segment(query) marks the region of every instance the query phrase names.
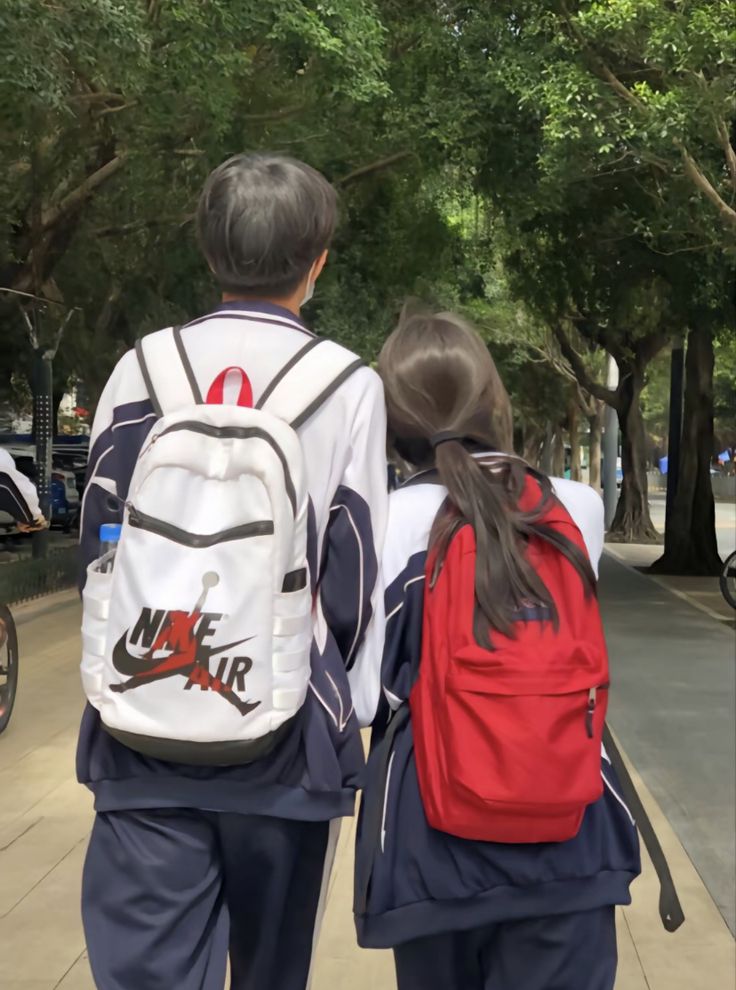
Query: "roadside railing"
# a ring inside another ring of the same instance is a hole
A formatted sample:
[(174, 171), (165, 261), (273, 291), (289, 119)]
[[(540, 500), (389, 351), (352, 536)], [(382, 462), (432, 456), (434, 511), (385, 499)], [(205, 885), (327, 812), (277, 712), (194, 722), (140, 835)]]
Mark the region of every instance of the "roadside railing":
[(77, 545), (52, 550), (45, 559), (23, 559), (0, 564), (0, 602), (7, 604), (14, 604), (72, 587), (77, 583), (79, 551)]

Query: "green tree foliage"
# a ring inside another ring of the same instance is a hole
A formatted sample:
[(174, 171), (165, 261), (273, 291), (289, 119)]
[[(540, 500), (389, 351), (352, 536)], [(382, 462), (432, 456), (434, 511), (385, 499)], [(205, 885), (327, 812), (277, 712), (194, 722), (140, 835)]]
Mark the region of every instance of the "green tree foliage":
[[(458, 17), (457, 41), (461, 54), (460, 72), (473, 74), (476, 88), (467, 87), (464, 109), (469, 126), (507, 135), (489, 147), (490, 153), (512, 165), (516, 205), (521, 208), (530, 183), (534, 189), (533, 214), (544, 199), (553, 205), (568, 184), (617, 175), (638, 179), (664, 212), (659, 223), (642, 224), (632, 209), (629, 216), (643, 239), (672, 251), (688, 233), (697, 233), (700, 245), (727, 238), (736, 243), (736, 159), (732, 132), (736, 103), (736, 35), (731, 0), (557, 0), (553, 2), (497, 0), (467, 5)], [(513, 190), (503, 188), (502, 195), (514, 195)]]
[[(624, 483), (613, 530), (622, 539), (655, 539), (647, 508), (645, 441), (639, 401), (649, 363), (672, 335), (707, 325), (707, 335), (730, 323), (730, 282), (736, 253), (736, 157), (731, 130), (736, 108), (736, 35), (730, 2), (647, 0), (558, 0), (554, 3), (500, 1), (464, 5), (453, 17), (456, 58), (452, 61), (454, 113), (467, 135), (465, 165), (503, 224), (502, 254), (511, 272), (517, 295), (554, 329), (566, 358), (586, 389), (618, 408), (623, 434)], [(614, 353), (622, 373), (620, 388), (612, 394), (590, 378), (573, 340), (572, 328), (590, 347)], [(708, 434), (706, 410), (698, 442), (705, 446)], [(706, 471), (702, 455), (687, 469)], [(695, 348), (707, 367), (708, 346)]]
[[(78, 308), (58, 363), (60, 377), (81, 373), (96, 392), (118, 353), (130, 338), (166, 319), (198, 311), (212, 293), (195, 251), (191, 220), (198, 190), (209, 169), (230, 153), (267, 146), (308, 158), (347, 189), (361, 177), (370, 175), (387, 141), (383, 127), (365, 133), (362, 120), (387, 101), (385, 29), (371, 0), (315, 4), (298, 0), (270, 4), (254, 0), (183, 0), (174, 4), (146, 0), (124, 3), (69, 0), (53, 5), (40, 0), (0, 0), (0, 34), (13, 42), (0, 53), (0, 104), (3, 116), (0, 150), (0, 190), (5, 208), (0, 235), (0, 285), (52, 298)], [(9, 356), (23, 350), (22, 323), (6, 297), (2, 313)], [(43, 314), (50, 331), (56, 325), (55, 310)], [(5, 359), (3, 368), (6, 384), (13, 364)]]
[[(318, 327), (373, 359), (406, 294), (460, 308), (479, 323), (514, 393), (521, 445), (540, 454), (565, 423), (575, 434), (581, 414), (599, 441), (601, 400), (616, 407), (623, 426), (625, 479), (615, 527), (622, 538), (654, 538), (648, 515), (641, 397), (654, 361), (674, 336), (687, 335), (692, 347), (686, 403), (699, 453), (685, 463), (695, 473), (682, 490), (701, 497), (708, 445), (712, 445), (711, 392), (720, 418), (733, 393), (729, 365), (736, 242), (736, 31), (731, 0), (486, 0), (278, 0), (0, 0), (0, 98), (0, 190), (5, 208), (0, 229), (0, 285), (56, 301), (39, 314), (48, 340), (70, 307), (74, 309), (56, 365), (59, 389), (72, 375), (83, 379), (92, 402), (119, 353), (142, 332), (200, 312), (216, 297), (193, 240), (192, 219), (198, 191), (209, 169), (233, 152), (266, 148), (302, 157), (324, 171), (341, 192), (343, 217), (332, 258), (308, 315)], [(17, 304), (0, 295), (0, 391), (31, 358)], [(691, 504), (675, 516), (699, 542), (709, 525)], [(622, 383), (614, 393), (602, 386), (606, 352), (617, 358)], [(715, 391), (709, 388), (713, 346), (717, 352)]]

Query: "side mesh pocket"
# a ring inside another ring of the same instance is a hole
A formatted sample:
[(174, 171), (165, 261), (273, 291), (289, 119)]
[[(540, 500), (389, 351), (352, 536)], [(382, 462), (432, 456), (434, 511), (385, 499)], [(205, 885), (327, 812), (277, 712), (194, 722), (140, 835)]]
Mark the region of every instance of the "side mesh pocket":
[(83, 597), (83, 614), (81, 634), (82, 642), (81, 677), (87, 699), (94, 707), (99, 709), (102, 701), (106, 643), (113, 576), (112, 572), (103, 573), (95, 569), (99, 563), (95, 561), (89, 566)]
[(273, 643), (272, 659), (273, 667), (273, 706), (276, 717), (280, 721), (279, 713), (294, 714), (302, 705), (306, 696), (310, 672), (310, 650), (313, 632), (312, 621), (312, 595), (308, 587), (305, 568), (303, 587), (298, 590), (278, 593), (274, 596)]

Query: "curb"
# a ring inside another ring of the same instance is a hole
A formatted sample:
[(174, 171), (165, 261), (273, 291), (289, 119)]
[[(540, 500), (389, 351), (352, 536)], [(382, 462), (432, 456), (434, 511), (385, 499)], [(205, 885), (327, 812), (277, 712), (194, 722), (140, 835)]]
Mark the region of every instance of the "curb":
[(18, 627), (47, 613), (54, 612), (67, 607), (79, 601), (79, 594), (76, 588), (71, 588), (57, 592), (27, 601), (11, 607), (11, 612)]
[(631, 571), (651, 581), (664, 590), (668, 592), (717, 621), (722, 625), (728, 625), (732, 620), (701, 602), (682, 590), (673, 587), (662, 577), (645, 572), (629, 563), (623, 555), (611, 548), (617, 544), (606, 544), (604, 550), (622, 566)]

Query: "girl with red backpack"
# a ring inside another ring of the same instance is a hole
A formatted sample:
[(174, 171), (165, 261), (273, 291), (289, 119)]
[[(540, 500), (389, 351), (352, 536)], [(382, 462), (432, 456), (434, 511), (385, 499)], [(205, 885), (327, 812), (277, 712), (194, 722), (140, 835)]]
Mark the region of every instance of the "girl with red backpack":
[(418, 471), (392, 496), (383, 565), (386, 625), (382, 678), (384, 696), (376, 716), (357, 843), (355, 916), (360, 945), (394, 949), (399, 990), (613, 990), (616, 970), (615, 906), (630, 903), (629, 886), (641, 870), (637, 830), (602, 742), (608, 689), (608, 662), (596, 597), (596, 572), (603, 544), (603, 508), (599, 497), (586, 485), (540, 476), (512, 453), (511, 404), (487, 348), (475, 331), (455, 316), (414, 314), (403, 319), (380, 353), (379, 370), (385, 386), (391, 439), (399, 456)]

